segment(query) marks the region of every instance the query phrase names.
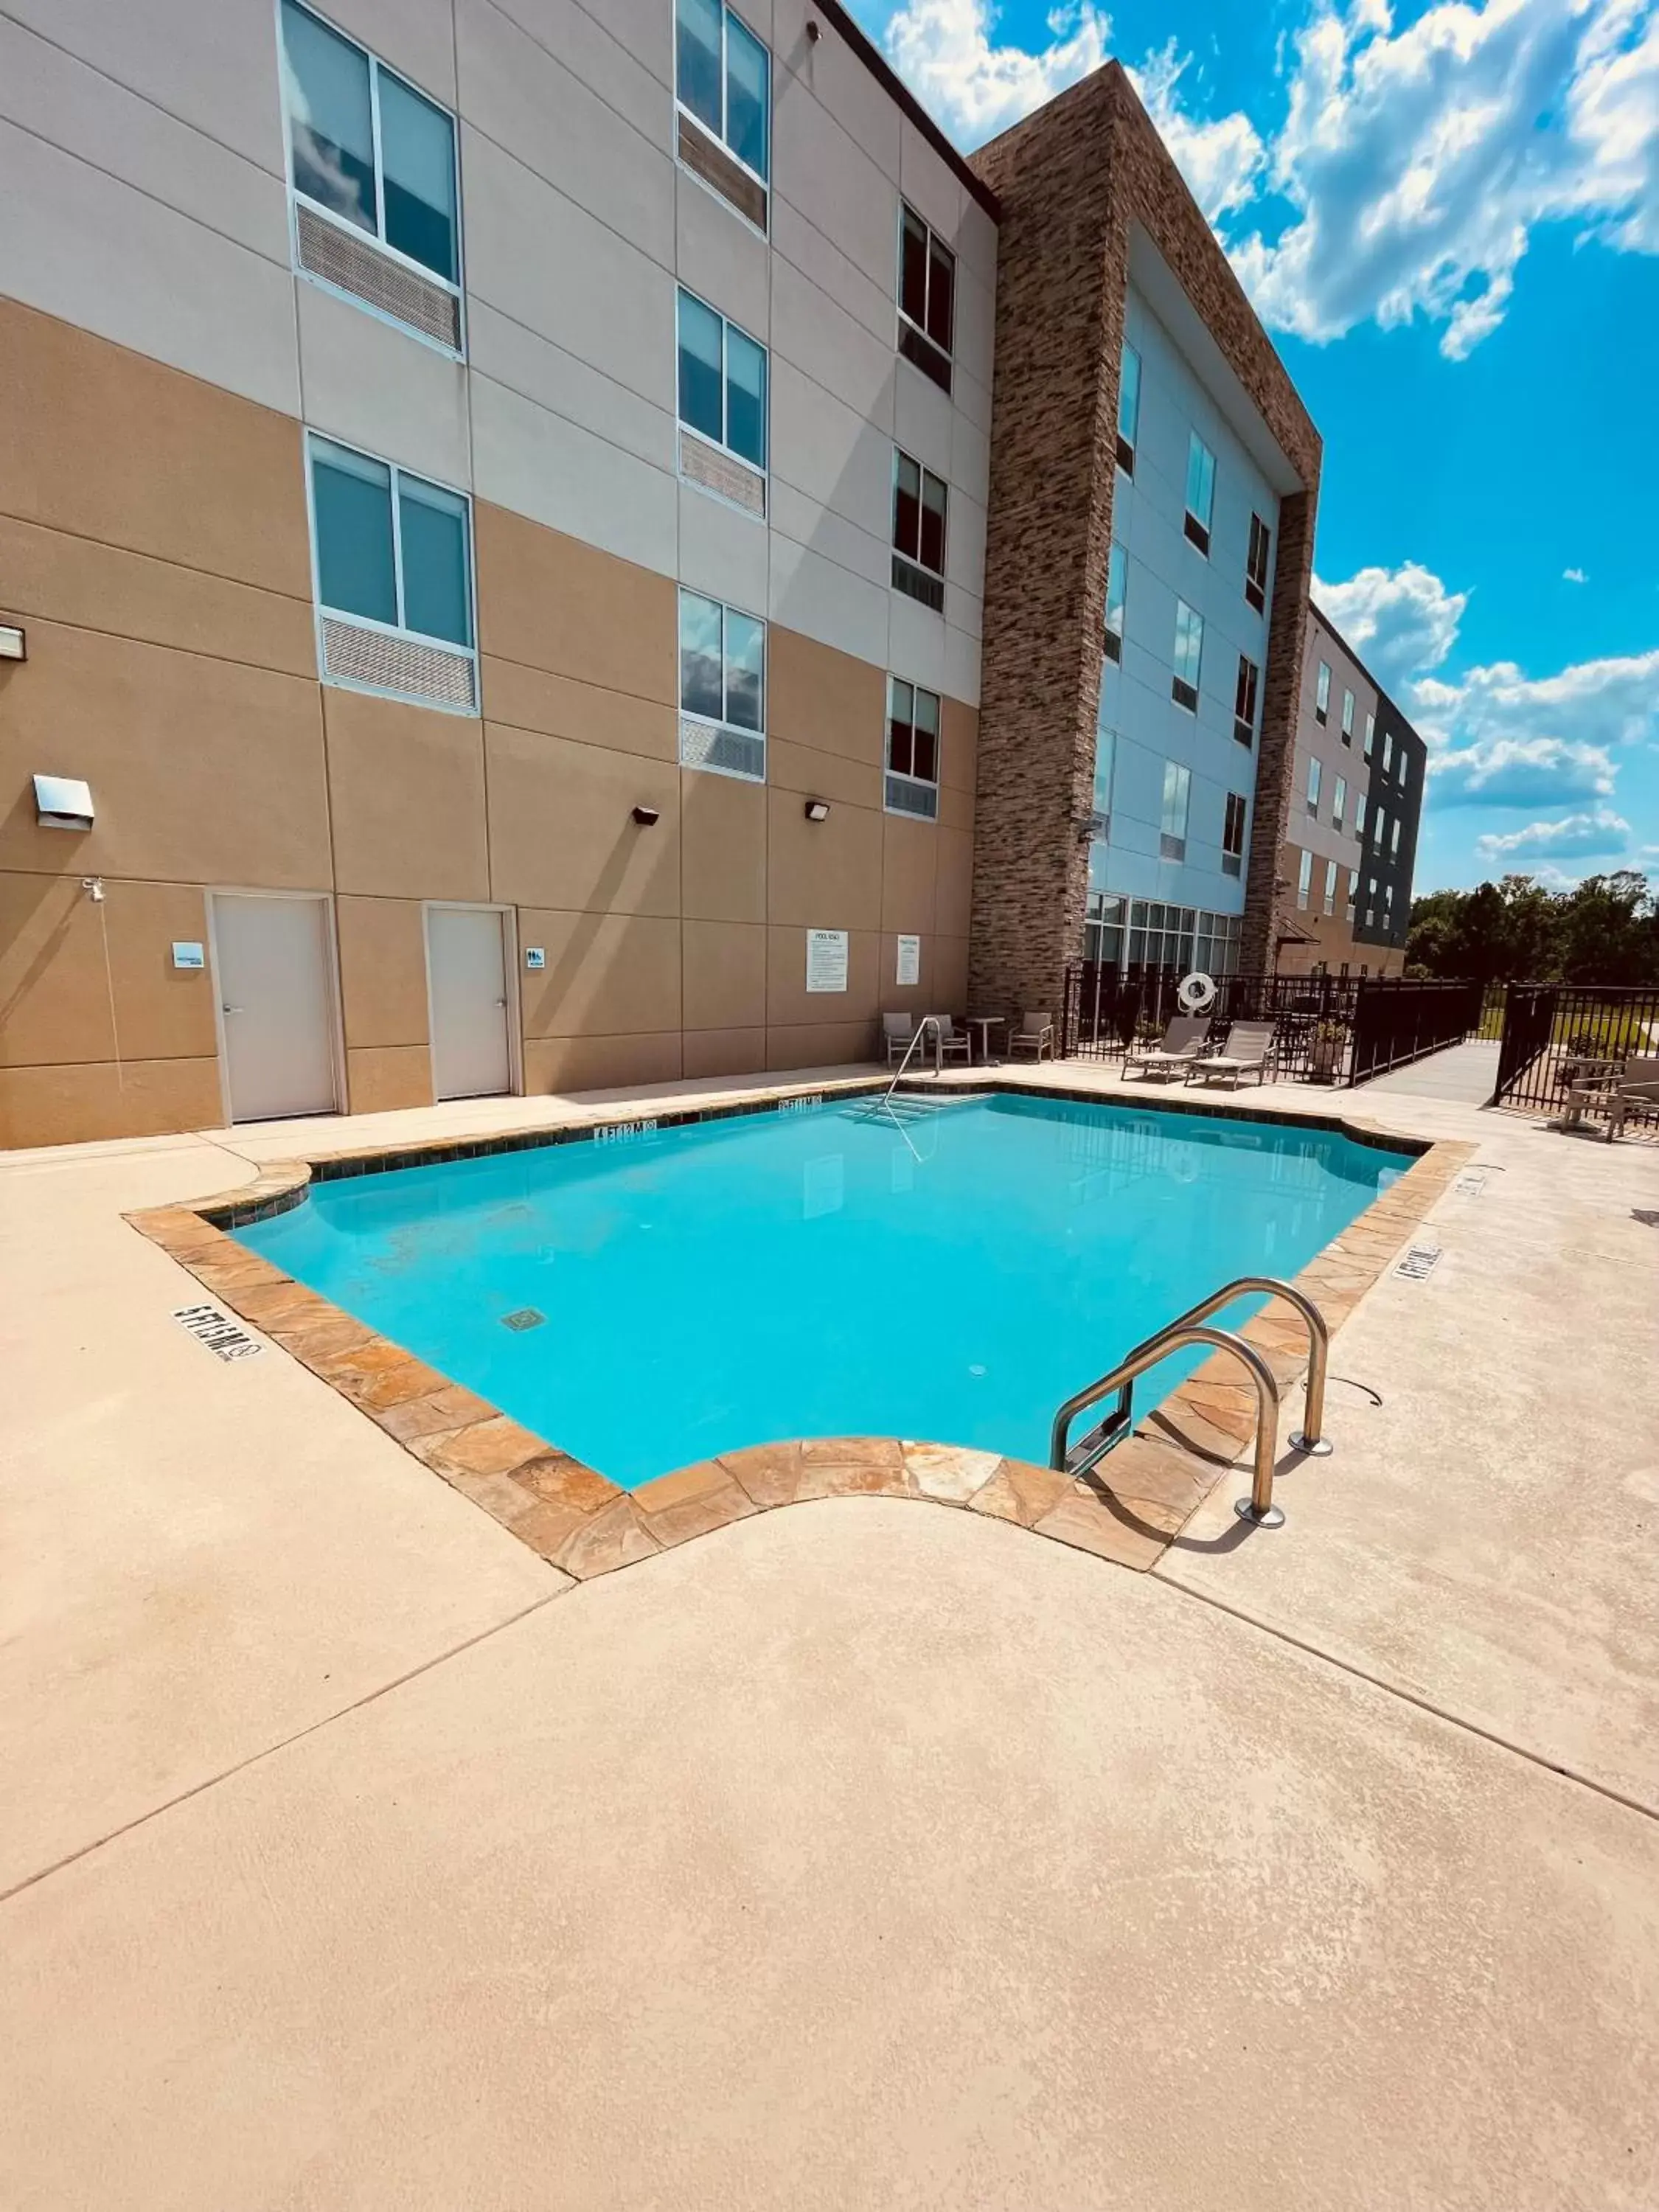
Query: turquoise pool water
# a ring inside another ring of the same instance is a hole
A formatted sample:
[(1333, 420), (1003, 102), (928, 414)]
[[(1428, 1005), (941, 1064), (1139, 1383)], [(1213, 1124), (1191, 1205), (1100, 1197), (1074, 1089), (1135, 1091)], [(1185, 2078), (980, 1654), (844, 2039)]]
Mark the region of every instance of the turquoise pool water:
[[(1054, 1407), (1140, 1339), (1233, 1274), (1293, 1274), (1409, 1164), (1409, 1155), (1360, 1146), (1334, 1132), (1274, 1127), (1261, 1122), (997, 1095), (941, 1107), (902, 1131), (865, 1102), (842, 1102), (321, 1183), (299, 1208), (237, 1233), (276, 1265), (624, 1486), (742, 1444), (812, 1435), (868, 1433), (933, 1438), (1043, 1461)], [(1141, 1386), (1156, 1401), (1182, 1371), (1174, 1361)], [(545, 1319), (520, 1332), (503, 1324), (528, 1308)]]

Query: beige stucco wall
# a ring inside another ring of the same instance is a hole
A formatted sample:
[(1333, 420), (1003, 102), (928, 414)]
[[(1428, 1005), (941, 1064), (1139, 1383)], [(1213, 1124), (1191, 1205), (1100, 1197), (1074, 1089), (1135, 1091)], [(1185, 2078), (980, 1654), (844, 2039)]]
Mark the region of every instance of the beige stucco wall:
[[(890, 817), (881, 810), (885, 668), (773, 622), (769, 630), (767, 786), (678, 768), (674, 580), (483, 501), (475, 510), (483, 714), (449, 715), (317, 681), (300, 424), (18, 303), (0, 301), (0, 615), (26, 627), (28, 659), (0, 669), (0, 1142), (21, 1145), (212, 1124), (222, 1117), (210, 974), (173, 970), (171, 941), (207, 939), (206, 888), (309, 890), (332, 896), (349, 1105), (360, 1111), (422, 1103), (431, 1096), (422, 901), (489, 901), (518, 908), (518, 942), (545, 947), (546, 969), (520, 975), (523, 1083), (531, 1091), (832, 1061), (866, 1054), (882, 1007), (963, 1009), (966, 971), (977, 714), (946, 696), (939, 823)], [(86, 777), (98, 817), (84, 836), (38, 827), (29, 780), (38, 771)], [(805, 993), (805, 930), (850, 932), (848, 991)], [(899, 932), (923, 938), (921, 984), (902, 993), (893, 983)], [(831, 802), (826, 823), (805, 821), (808, 795)], [(101, 907), (81, 890), (86, 875), (105, 880)], [(633, 823), (636, 803), (660, 811), (653, 828)]]

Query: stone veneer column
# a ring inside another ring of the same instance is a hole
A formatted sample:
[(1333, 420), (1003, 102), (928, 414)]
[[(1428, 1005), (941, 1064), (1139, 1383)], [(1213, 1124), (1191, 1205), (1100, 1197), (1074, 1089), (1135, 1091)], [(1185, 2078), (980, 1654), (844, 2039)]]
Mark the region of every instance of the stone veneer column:
[(1321, 451), (1319, 437), (1209, 228), (1119, 66), (1111, 63), (984, 148), (973, 162), (1001, 201), (969, 994), (978, 1006), (1057, 1005), (1066, 962), (1081, 952), (1107, 564), (1112, 531), (1117, 390), (1132, 222), (1139, 224), (1175, 276), (1304, 485), (1281, 502), (1258, 758), (1242, 965), (1268, 968), (1281, 900), (1276, 860), (1288, 812)]

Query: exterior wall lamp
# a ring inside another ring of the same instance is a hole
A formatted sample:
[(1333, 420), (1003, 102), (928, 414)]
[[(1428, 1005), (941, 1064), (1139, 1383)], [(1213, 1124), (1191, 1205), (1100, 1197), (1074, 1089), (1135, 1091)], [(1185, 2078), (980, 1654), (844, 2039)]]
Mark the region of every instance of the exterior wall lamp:
[(633, 822), (642, 827), (654, 826), (660, 818), (660, 810), (643, 804), (635, 805), (631, 811)]
[(805, 802), (804, 811), (805, 819), (815, 823), (821, 823), (828, 818), (830, 810), (829, 803), (817, 799), (809, 799)]

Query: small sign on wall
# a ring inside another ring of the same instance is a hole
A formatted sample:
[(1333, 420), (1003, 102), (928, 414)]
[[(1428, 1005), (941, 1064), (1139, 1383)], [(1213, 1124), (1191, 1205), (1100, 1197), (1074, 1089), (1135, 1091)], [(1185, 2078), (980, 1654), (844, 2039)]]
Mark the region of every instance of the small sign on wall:
[(201, 942), (173, 941), (171, 948), (173, 966), (179, 970), (200, 970), (205, 968), (204, 947)]
[(848, 934), (846, 931), (811, 929), (806, 932), (806, 968), (805, 988), (808, 993), (844, 993), (848, 990)]
[(525, 951), (525, 963), (526, 969), (532, 971), (540, 971), (545, 969), (545, 949), (539, 946), (527, 946)]
[(896, 984), (901, 987), (915, 986), (919, 984), (921, 941), (919, 935), (901, 935), (896, 938)]

